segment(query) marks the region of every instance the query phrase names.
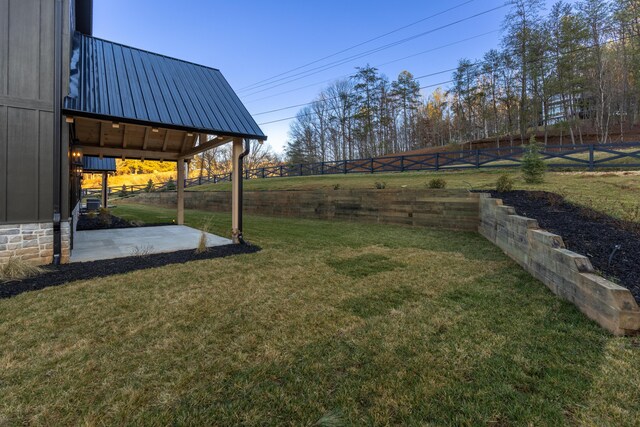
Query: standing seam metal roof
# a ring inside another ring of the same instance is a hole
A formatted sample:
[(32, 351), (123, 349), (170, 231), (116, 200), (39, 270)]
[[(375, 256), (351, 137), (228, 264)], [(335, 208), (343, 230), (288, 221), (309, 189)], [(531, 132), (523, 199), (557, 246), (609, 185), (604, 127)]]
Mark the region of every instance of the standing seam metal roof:
[(83, 170), (86, 172), (116, 172), (116, 160), (113, 158), (102, 158), (91, 156), (82, 156)]
[(70, 94), (65, 99), (64, 112), (98, 118), (129, 120), (138, 123), (192, 130), (204, 133), (214, 133), (262, 140), (266, 137), (219, 70), (99, 39), (76, 32), (73, 38), (73, 48), (71, 58)]

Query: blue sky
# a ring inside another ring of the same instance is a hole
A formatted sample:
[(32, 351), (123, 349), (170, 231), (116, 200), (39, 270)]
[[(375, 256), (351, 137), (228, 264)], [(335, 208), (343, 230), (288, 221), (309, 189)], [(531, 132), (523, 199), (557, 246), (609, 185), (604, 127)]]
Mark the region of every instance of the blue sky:
[[(267, 90), (269, 86), (248, 90), (240, 90), (260, 81), (454, 7), (454, 9), (309, 67), (315, 67), (435, 29), (502, 5), (500, 0), (464, 0), (442, 1), (408, 0), (397, 2), (331, 0), (315, 1), (285, 0), (259, 1), (183, 0), (179, 2), (166, 0), (94, 0), (94, 36), (220, 69), (252, 114), (310, 102), (330, 80), (353, 73), (355, 67), (370, 64), (376, 66), (392, 80), (405, 69), (419, 76), (455, 67), (460, 58), (478, 59), (489, 49), (499, 44), (501, 28), (508, 8), (499, 9), (363, 57), (291, 82), (283, 81), (274, 84), (287, 83)], [(276, 152), (282, 152), (286, 144), (289, 120), (261, 126)], [(296, 115), (297, 107), (292, 109), (254, 116), (259, 124)], [(421, 86), (436, 84), (451, 79), (451, 72), (420, 79)], [(433, 51), (398, 60), (428, 50)], [(431, 50), (452, 43), (456, 44), (436, 50)]]

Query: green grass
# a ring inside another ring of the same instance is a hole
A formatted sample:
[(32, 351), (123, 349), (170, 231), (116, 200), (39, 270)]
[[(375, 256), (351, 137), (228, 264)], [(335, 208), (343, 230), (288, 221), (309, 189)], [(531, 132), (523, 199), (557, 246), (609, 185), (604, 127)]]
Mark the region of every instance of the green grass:
[[(640, 417), (640, 343), (637, 338), (613, 338), (571, 306), (558, 299), (479, 235), (407, 227), (248, 216), (245, 220), (246, 237), (264, 248), (257, 254), (194, 262), (69, 284), (0, 301), (0, 425), (295, 425), (635, 425)], [(198, 227), (208, 224), (213, 233), (229, 235), (230, 216), (187, 210), (186, 223)], [(173, 216), (174, 210), (125, 205), (118, 207), (116, 214), (153, 223)]]
[[(570, 201), (608, 214), (618, 218), (634, 221), (640, 221), (640, 172), (631, 171), (623, 172), (548, 172), (545, 177), (545, 182), (541, 184), (525, 184), (518, 169), (504, 170), (477, 170), (434, 172), (418, 172), (332, 175), (305, 177), (254, 179), (245, 181), (244, 189), (248, 191), (332, 189), (338, 184), (340, 189), (361, 188), (374, 188), (376, 182), (386, 182), (386, 189), (413, 188), (426, 188), (429, 181), (434, 178), (444, 178), (448, 188), (483, 190), (495, 189), (497, 179), (503, 174), (507, 174), (514, 179), (514, 189), (542, 190), (555, 192), (565, 196)], [(220, 183), (203, 185), (189, 189), (191, 191), (231, 191), (230, 183)]]

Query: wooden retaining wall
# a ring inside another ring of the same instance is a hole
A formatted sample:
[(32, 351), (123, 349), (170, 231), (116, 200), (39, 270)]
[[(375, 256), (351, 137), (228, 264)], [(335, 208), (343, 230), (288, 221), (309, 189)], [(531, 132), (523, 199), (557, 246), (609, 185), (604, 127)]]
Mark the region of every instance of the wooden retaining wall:
[(588, 258), (566, 249), (562, 237), (540, 229), (536, 220), (516, 215), (514, 207), (503, 205), (501, 200), (491, 198), (484, 194), (480, 197), (480, 233), (500, 248), (532, 275), (541, 281), (557, 295), (573, 303), (586, 315), (614, 334), (619, 335), (633, 334), (640, 330), (640, 308), (629, 290), (597, 275)]
[[(347, 220), (432, 227), (456, 230), (476, 231), (479, 223), (478, 202), (479, 195), (462, 190), (403, 190), (352, 189), (348, 190), (286, 191), (252, 191), (244, 192), (244, 213), (272, 216)], [(185, 208), (221, 212), (230, 211), (231, 199), (231, 192), (185, 192)], [(135, 202), (168, 207), (176, 207), (176, 194), (171, 192), (141, 194), (135, 197)]]
[[(490, 198), (488, 194), (475, 194), (460, 190), (390, 190), (354, 189), (347, 190), (285, 191), (256, 191), (244, 193), (244, 212), (251, 214), (303, 218), (334, 219), (420, 226), (454, 230), (477, 231), (498, 247), (558, 296), (574, 304), (586, 315), (617, 336), (640, 332), (640, 308), (629, 290), (597, 275), (588, 258), (566, 249), (561, 237), (541, 229), (536, 220), (516, 215), (514, 208), (502, 205), (502, 200)], [(185, 208), (223, 212), (230, 210), (231, 192), (185, 192)], [(134, 202), (172, 208), (176, 206), (176, 192), (142, 194), (135, 197)]]

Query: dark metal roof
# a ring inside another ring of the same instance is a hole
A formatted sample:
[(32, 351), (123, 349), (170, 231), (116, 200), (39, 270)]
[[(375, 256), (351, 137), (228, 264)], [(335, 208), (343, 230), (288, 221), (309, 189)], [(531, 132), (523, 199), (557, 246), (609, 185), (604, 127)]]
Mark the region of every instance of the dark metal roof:
[(82, 156), (83, 167), (83, 171), (88, 172), (116, 172), (116, 162), (114, 158), (102, 158), (90, 156)]
[(71, 62), (70, 95), (65, 98), (64, 113), (91, 117), (186, 130), (198, 132), (264, 140), (266, 137), (219, 70), (102, 40), (75, 32)]

